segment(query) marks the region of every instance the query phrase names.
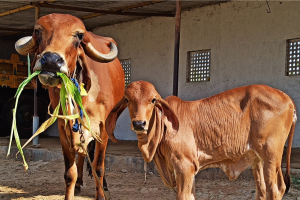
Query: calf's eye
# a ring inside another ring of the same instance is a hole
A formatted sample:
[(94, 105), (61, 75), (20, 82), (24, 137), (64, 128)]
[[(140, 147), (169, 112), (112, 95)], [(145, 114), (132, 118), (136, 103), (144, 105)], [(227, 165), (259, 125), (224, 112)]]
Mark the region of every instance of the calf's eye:
[(126, 97), (125, 99), (125, 103), (129, 103), (128, 99)]
[(40, 31), (37, 29), (34, 30), (34, 31), (37, 36), (39, 35)]

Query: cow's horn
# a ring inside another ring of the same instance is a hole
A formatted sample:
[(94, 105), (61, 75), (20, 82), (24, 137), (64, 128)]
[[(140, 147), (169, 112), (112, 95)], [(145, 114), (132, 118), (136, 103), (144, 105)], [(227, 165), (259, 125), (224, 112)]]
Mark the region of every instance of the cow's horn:
[(36, 44), (36, 42), (33, 38), (32, 40), (32, 36), (26, 36), (28, 37), (24, 37), (18, 40), (15, 44), (15, 48), (18, 53), (22, 55), (27, 55), (29, 53), (35, 52), (37, 47)]
[(117, 57), (118, 53), (118, 50), (116, 45), (112, 42), (110, 42), (111, 51), (107, 54), (103, 54), (99, 52), (95, 49), (91, 43), (87, 43), (84, 47), (85, 52), (89, 57), (98, 62), (109, 62), (113, 60)]

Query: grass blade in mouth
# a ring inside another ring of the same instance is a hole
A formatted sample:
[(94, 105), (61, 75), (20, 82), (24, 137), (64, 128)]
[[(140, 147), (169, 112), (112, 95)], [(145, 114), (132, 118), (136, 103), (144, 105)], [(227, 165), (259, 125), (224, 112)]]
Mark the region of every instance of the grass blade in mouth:
[(90, 121), (88, 116), (83, 106), (81, 96), (79, 91), (75, 85), (73, 83), (65, 74), (57, 72), (58, 76), (60, 76), (63, 81), (66, 90), (68, 95), (70, 94), (72, 97), (82, 110), (86, 119), (88, 126), (89, 131), (91, 129), (90, 125)]

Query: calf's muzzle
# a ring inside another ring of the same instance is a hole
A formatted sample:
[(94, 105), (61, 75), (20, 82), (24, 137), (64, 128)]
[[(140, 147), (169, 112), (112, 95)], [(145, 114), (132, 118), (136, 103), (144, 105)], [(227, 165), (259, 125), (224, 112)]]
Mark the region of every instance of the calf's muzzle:
[(146, 121), (134, 121), (132, 122), (134, 130), (137, 131), (144, 131), (145, 129)]

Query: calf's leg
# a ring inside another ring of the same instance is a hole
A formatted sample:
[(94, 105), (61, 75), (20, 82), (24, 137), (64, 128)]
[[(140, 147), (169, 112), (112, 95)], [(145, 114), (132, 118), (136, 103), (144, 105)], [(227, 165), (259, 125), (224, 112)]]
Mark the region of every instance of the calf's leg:
[(281, 200), (285, 192), (286, 187), (284, 181), (284, 180), (281, 169), (281, 165), (282, 155), (284, 144), (285, 143), (276, 145), (271, 141), (275, 140), (269, 140), (269, 144), (267, 140), (266, 144), (260, 153), (260, 157), (264, 160), (263, 169), (264, 178), (266, 187), (266, 199), (269, 200)]
[(180, 167), (179, 165), (179, 169), (176, 170), (176, 175), (177, 195), (177, 200), (194, 200), (196, 199), (195, 194), (195, 183), (193, 166), (189, 165), (185, 165), (183, 161)]
[(264, 179), (263, 167), (262, 162), (258, 159), (260, 158), (256, 158), (253, 164), (252, 163), (252, 168), (254, 177), (256, 184), (256, 196), (255, 200), (265, 200), (266, 198), (266, 187)]
[(272, 163), (273, 162), (266, 162), (263, 169), (264, 171), (264, 175), (266, 186), (266, 190), (267, 200), (281, 200), (284, 194), (286, 188), (282, 174), (280, 166), (277, 165)]

